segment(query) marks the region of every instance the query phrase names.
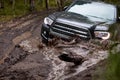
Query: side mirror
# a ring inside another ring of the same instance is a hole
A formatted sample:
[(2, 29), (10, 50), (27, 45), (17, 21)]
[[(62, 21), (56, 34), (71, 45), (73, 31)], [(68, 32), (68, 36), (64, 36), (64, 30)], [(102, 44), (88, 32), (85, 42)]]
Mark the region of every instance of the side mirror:
[(65, 6), (63, 9), (64, 12), (68, 7), (69, 6)]

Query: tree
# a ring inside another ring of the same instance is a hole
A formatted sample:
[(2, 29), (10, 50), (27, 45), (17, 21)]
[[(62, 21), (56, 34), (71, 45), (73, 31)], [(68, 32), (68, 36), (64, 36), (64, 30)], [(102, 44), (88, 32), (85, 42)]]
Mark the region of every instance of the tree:
[(4, 8), (4, 1), (2, 0), (0, 0), (0, 8)]
[(75, 0), (56, 0), (56, 5), (57, 3), (58, 10), (63, 10), (63, 9), (65, 5), (65, 3), (69, 3)]
[(63, 9), (64, 1), (66, 0), (62, 1), (64, 0), (56, 0), (57, 6), (58, 6), (58, 10), (62, 10)]
[(15, 0), (10, 0), (11, 6), (12, 4), (12, 9), (15, 9)]
[(49, 7), (48, 5), (49, 3), (48, 2), (50, 1), (46, 0), (45, 1), (45, 7), (48, 11)]
[(24, 4), (26, 5), (27, 4), (27, 0), (24, 0)]
[(33, 11), (35, 8), (35, 0), (29, 0), (30, 7), (30, 11)]

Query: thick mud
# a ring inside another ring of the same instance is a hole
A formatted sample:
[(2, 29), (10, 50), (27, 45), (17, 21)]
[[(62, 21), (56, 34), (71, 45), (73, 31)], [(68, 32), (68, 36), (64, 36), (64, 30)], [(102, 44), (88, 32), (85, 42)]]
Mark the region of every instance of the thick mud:
[[(94, 46), (94, 48), (92, 43), (89, 43), (89, 47), (88, 48), (88, 43), (84, 43), (84, 45), (81, 45), (81, 43), (74, 44), (74, 45), (61, 44), (57, 43), (59, 44), (53, 46), (52, 45), (48, 46), (46, 46), (39, 41), (34, 38), (29, 38), (31, 39), (28, 39), (24, 41), (19, 44), (22, 49), (27, 52), (31, 54), (35, 54), (40, 51), (39, 55), (40, 54), (41, 54), (45, 57), (43, 58), (46, 62), (47, 61), (51, 62), (50, 66), (52, 67), (47, 69), (51, 71), (47, 74), (46, 80), (68, 80), (74, 78), (74, 76), (75, 76), (90, 68), (91, 67), (96, 65), (103, 60), (107, 58), (108, 54), (107, 49), (106, 51), (101, 48), (101, 50), (99, 45), (99, 48)], [(85, 59), (86, 57), (86, 61), (81, 64), (82, 65), (75, 66), (74, 63), (65, 62), (60, 60), (60, 59), (57, 57), (63, 53), (65, 53), (69, 54), (69, 52), (71, 52), (75, 54), (83, 56)], [(25, 69), (29, 68), (30, 67), (25, 67)], [(20, 67), (23, 64), (19, 64)], [(17, 67), (18, 69), (20, 68), (18, 67)], [(58, 41), (59, 42), (62, 40)], [(43, 47), (38, 47), (41, 46)], [(93, 52), (90, 51), (92, 50)], [(80, 79), (75, 79), (78, 80)], [(35, 65), (37, 65), (36, 63)], [(42, 65), (44, 65), (43, 63)], [(94, 50), (95, 49), (97, 50)]]
[[(106, 46), (97, 45), (94, 43), (102, 43), (99, 41), (95, 42), (94, 40), (86, 42), (82, 41), (81, 41), (78, 43), (74, 42), (74, 40), (70, 42), (66, 42), (59, 39), (56, 41), (51, 42), (48, 46), (45, 46), (41, 41), (40, 33), (42, 21), (43, 21), (43, 17), (47, 15), (38, 14), (38, 15), (31, 16), (27, 22), (27, 19), (19, 22), (13, 23), (10, 25), (10, 23), (8, 23), (9, 26), (8, 26), (4, 24), (5, 28), (1, 27), (0, 30), (0, 80), (84, 80), (86, 76), (86, 80), (91, 80), (91, 69), (93, 73), (94, 71), (95, 66), (99, 64), (99, 62), (100, 62), (107, 58), (108, 54), (107, 50), (103, 48)], [(62, 61), (57, 57), (63, 53), (67, 53), (66, 54), (72, 53), (83, 57), (87, 60), (80, 65), (75, 66), (74, 63)], [(56, 42), (55, 44), (53, 43)]]
[(45, 80), (45, 79), (48, 75), (49, 72), (50, 74), (50, 70), (49, 68), (51, 67), (50, 63), (51, 65), (50, 61), (44, 60), (44, 56), (40, 53), (42, 52), (33, 53), (35, 54), (30, 54), (24, 51), (19, 48), (15, 48), (15, 49), (10, 55), (9, 53), (9, 57), (5, 59), (5, 61), (3, 65), (1, 65), (1, 67), (5, 67), (1, 70), (0, 80), (14, 80), (12, 79), (17, 80)]

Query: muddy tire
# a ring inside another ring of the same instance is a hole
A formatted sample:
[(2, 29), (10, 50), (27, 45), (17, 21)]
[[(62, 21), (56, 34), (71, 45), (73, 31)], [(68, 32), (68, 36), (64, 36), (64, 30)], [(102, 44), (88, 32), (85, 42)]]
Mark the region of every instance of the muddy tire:
[(45, 43), (43, 44), (48, 45), (48, 40), (43, 38), (42, 39), (42, 43)]

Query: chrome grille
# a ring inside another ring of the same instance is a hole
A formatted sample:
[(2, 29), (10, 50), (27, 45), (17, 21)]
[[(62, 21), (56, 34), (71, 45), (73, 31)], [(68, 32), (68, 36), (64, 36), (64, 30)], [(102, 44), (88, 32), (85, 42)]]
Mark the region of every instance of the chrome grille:
[(54, 24), (51, 28), (51, 31), (55, 33), (54, 34), (56, 33), (60, 35), (64, 35), (65, 37), (65, 34), (67, 38), (72, 37), (74, 37), (76, 35), (80, 37), (81, 38), (86, 39), (90, 39), (91, 38), (90, 31), (89, 32), (88, 28), (80, 27), (72, 26), (70, 25), (57, 22), (55, 23)]

